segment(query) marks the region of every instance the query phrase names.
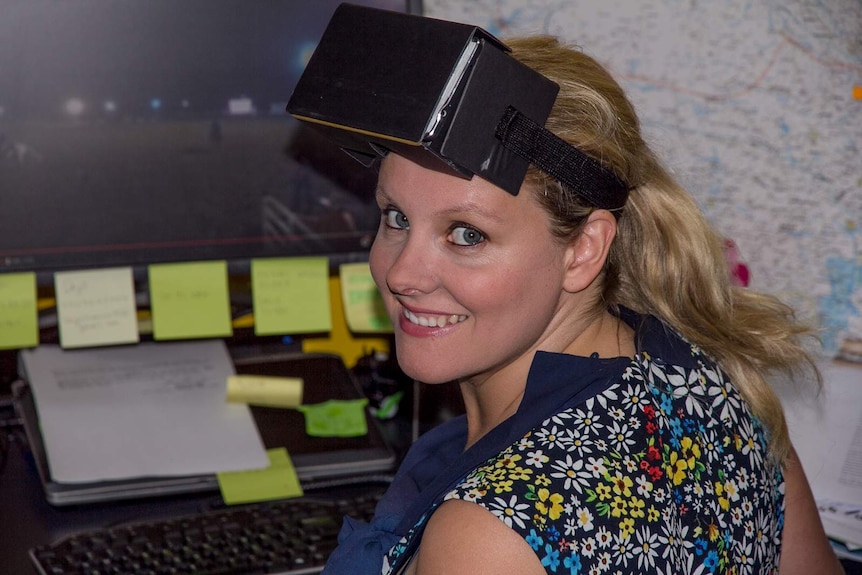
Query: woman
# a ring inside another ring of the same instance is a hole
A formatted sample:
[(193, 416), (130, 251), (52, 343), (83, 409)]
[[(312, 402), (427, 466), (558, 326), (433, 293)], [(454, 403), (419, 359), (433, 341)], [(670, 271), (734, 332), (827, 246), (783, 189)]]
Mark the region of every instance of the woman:
[(799, 340), (810, 332), (795, 322), (791, 310), (770, 297), (732, 286), (721, 244), (690, 196), (674, 182), (642, 140), (635, 112), (617, 83), (593, 59), (546, 36), (507, 41), (514, 57), (561, 86), (546, 128), (613, 172), (629, 189), (628, 199), (620, 210), (602, 208), (533, 166), (516, 196), (477, 176), (465, 180), (419, 158), (389, 153), (381, 164), (377, 196), (382, 221), (370, 257), (371, 269), (394, 325), (398, 361), (406, 374), (428, 385), (458, 382), (467, 414), (429, 432), (411, 449), (370, 526), (348, 520), (325, 573), (493, 574), (588, 573), (842, 573), (824, 533), (804, 473), (790, 443), (782, 410), (765, 377), (813, 367)]

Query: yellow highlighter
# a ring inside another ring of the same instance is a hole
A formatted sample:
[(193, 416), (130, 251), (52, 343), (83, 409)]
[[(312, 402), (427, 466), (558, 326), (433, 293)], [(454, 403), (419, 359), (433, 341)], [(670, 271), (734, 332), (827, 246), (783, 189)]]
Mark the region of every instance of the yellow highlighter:
[(302, 404), (303, 390), (303, 380), (299, 378), (265, 376), (244, 374), (228, 376), (227, 381), (227, 401), (267, 407), (296, 408)]

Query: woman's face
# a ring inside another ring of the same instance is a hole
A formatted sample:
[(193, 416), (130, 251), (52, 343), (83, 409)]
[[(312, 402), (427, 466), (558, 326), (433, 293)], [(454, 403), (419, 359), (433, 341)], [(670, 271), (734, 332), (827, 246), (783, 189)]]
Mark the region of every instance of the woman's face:
[(439, 383), (466, 378), (478, 382), (515, 364), (528, 366), (536, 349), (554, 332), (561, 301), (566, 249), (550, 233), (547, 215), (526, 190), (515, 197), (478, 176), (468, 180), (423, 166), (391, 153), (382, 163), (377, 193), (382, 220), (370, 256), (371, 271), (383, 297), (394, 328), (398, 360), (405, 373), (425, 383)]

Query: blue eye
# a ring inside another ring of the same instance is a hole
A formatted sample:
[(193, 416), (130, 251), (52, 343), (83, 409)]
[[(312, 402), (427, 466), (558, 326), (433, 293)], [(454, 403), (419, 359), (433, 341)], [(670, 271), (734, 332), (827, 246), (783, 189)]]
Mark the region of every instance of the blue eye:
[(396, 229), (409, 229), (409, 222), (406, 216), (401, 212), (393, 208), (389, 208), (383, 211), (383, 218), (384, 222), (388, 227)]
[(485, 236), (478, 230), (469, 226), (457, 226), (452, 229), (451, 234), (452, 242), (457, 245), (462, 246), (475, 246), (485, 241)]

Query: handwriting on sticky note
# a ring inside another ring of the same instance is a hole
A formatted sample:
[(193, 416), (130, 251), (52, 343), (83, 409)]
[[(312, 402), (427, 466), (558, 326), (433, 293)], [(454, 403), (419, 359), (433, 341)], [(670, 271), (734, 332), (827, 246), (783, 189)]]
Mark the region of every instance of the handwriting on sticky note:
[(342, 299), (348, 327), (355, 332), (392, 332), (392, 325), (367, 263), (342, 264), (339, 269), (341, 280)]
[(69, 348), (134, 343), (139, 341), (137, 323), (133, 273), (131, 267), (65, 272), (57, 272), (54, 276), (61, 346)]
[(253, 260), (251, 269), (252, 291), (255, 320), (255, 334), (262, 335), (308, 333), (327, 331), (331, 328), (331, 312), (329, 304), (328, 279), (329, 262), (324, 256), (315, 258), (278, 258)]
[(0, 274), (0, 349), (9, 349), (35, 347), (39, 342), (36, 275), (30, 271), (25, 273)]
[(303, 393), (303, 379), (297, 378), (263, 376), (262, 375), (235, 375), (227, 377), (227, 392), (226, 397), (227, 401), (270, 407), (294, 408), (301, 405)]
[(308, 435), (320, 437), (354, 437), (367, 435), (367, 423), (365, 409), (368, 399), (359, 399), (357, 400), (331, 400), (316, 404), (298, 406), (300, 407), (296, 408), (304, 414), (306, 431)]
[(229, 505), (303, 496), (303, 491), (292, 462), (285, 448), (267, 449), (270, 464), (267, 468), (243, 471), (220, 472), (216, 474), (223, 500)]
[(222, 261), (170, 264), (154, 264), (149, 267), (149, 284), (154, 338), (159, 340), (207, 337), (224, 337), (232, 335), (232, 330), (226, 262)]

